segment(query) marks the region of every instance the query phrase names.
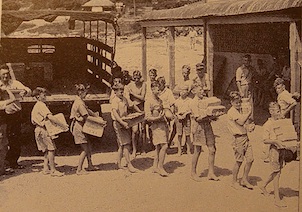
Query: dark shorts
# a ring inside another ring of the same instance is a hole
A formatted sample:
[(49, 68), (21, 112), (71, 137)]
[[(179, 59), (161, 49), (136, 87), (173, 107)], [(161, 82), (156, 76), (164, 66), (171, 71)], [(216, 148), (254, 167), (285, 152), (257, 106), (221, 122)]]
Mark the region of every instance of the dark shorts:
[(233, 147), (235, 159), (238, 162), (243, 162), (245, 157), (246, 161), (247, 162), (252, 162), (254, 161), (253, 154), (252, 146), (250, 145), (248, 136), (246, 135), (237, 135), (233, 137), (235, 138), (235, 139), (233, 143)]

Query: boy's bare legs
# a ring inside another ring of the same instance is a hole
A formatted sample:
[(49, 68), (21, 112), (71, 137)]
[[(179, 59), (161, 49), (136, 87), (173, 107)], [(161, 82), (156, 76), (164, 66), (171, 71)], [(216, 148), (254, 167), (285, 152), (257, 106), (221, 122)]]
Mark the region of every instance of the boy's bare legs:
[(160, 146), (159, 144), (155, 146), (155, 152), (153, 164), (153, 168), (152, 168), (154, 173), (158, 173), (159, 171), (158, 166), (159, 158)]
[(119, 144), (118, 144), (117, 159), (117, 168), (120, 169), (124, 169), (124, 168), (121, 163), (122, 158), (123, 154), (123, 147)]
[(191, 152), (192, 148), (192, 145), (190, 137), (190, 135), (187, 135), (185, 136), (187, 148), (187, 153), (188, 155), (192, 155), (192, 150)]
[(233, 174), (232, 187), (236, 189), (240, 189), (240, 187), (238, 183), (238, 176), (239, 170), (242, 164), (242, 162), (236, 161), (234, 166), (233, 169)]
[(134, 158), (136, 157), (137, 149), (137, 138), (136, 140), (138, 133), (138, 125), (134, 126), (132, 128), (132, 157)]
[(215, 175), (214, 171), (214, 167), (215, 157), (216, 149), (215, 145), (209, 145), (208, 148), (209, 153), (208, 158), (208, 164), (209, 168), (208, 175), (208, 179), (211, 180), (217, 181), (219, 180), (217, 176)]
[(51, 175), (54, 176), (59, 176), (59, 177), (64, 175), (64, 174), (56, 170), (55, 165), (55, 151), (53, 150), (48, 150), (48, 158), (50, 169)]
[(177, 145), (178, 151), (177, 155), (180, 156), (181, 156), (181, 151), (182, 153), (181, 146), (182, 135), (178, 135)]
[(48, 167), (49, 162), (48, 157), (48, 153), (47, 149), (44, 153), (44, 158), (43, 169), (42, 173), (45, 174), (50, 174), (49, 165)]
[(159, 174), (162, 176), (168, 176), (168, 173), (164, 170), (163, 166), (165, 158), (167, 147), (168, 149), (168, 144), (161, 144), (161, 146), (160, 144), (161, 148), (159, 152), (159, 156), (158, 163)]
[(241, 181), (241, 185), (250, 189), (254, 188), (253, 187), (249, 182), (248, 180), (248, 176), (253, 162), (246, 162), (246, 164), (244, 170), (243, 176)]
[(136, 168), (134, 168), (131, 162), (130, 157), (130, 144), (127, 144), (123, 146), (123, 150), (127, 165), (128, 169), (131, 173), (134, 173), (138, 171)]
[(88, 166), (87, 170), (90, 171), (96, 171), (97, 169), (97, 168), (93, 166), (92, 159), (92, 149), (91, 144), (88, 140), (87, 146), (88, 146), (87, 156), (86, 154), (88, 165)]
[(201, 181), (201, 179), (197, 174), (196, 170), (199, 157), (200, 157), (201, 151), (201, 146), (198, 146), (194, 145), (194, 151), (192, 156), (191, 173), (191, 178), (196, 181)]
[(85, 142), (84, 144), (81, 144), (82, 151), (79, 158), (79, 162), (76, 173), (79, 175), (86, 174), (87, 174), (85, 170), (83, 170), (83, 164), (87, 154), (88, 150), (88, 146)]
[(268, 177), (266, 181), (263, 183), (259, 185), (259, 187), (262, 192), (264, 196), (269, 196), (269, 194), (266, 189), (266, 186), (276, 177), (277, 173), (278, 172), (272, 172)]
[(141, 152), (143, 155), (146, 154), (146, 123), (143, 122), (141, 125), (141, 133), (142, 143), (142, 147)]
[(287, 207), (287, 205), (282, 201), (281, 200), (279, 190), (279, 186), (280, 172), (276, 173), (276, 175), (273, 180), (274, 190), (275, 205), (279, 207)]

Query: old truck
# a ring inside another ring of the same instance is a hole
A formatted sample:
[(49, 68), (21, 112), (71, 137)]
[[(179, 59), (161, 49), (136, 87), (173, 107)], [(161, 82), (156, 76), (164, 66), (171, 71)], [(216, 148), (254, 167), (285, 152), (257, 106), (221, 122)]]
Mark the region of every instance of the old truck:
[[(20, 81), (25, 85), (32, 89), (38, 86), (44, 87), (52, 94), (47, 99), (47, 103), (53, 113), (63, 112), (68, 121), (71, 106), (75, 96), (74, 84), (79, 83), (90, 84), (91, 88), (89, 94), (85, 100), (90, 108), (96, 111), (100, 110), (100, 105), (109, 102), (109, 97), (108, 92), (111, 79), (111, 67), (114, 60), (117, 31), (117, 23), (116, 16), (110, 13), (58, 10), (40, 10), (38, 11), (3, 11), (2, 16), (2, 32), (7, 36), (2, 36), (0, 56), (1, 63), (6, 63), (11, 67), (13, 77)], [(58, 17), (65, 17), (67, 24), (65, 25), (69, 30), (69, 35), (62, 36), (58, 36), (16, 37), (9, 36), (10, 33), (17, 29), (22, 22), (37, 19), (43, 19), (50, 22), (54, 21)], [(20, 100), (23, 108), (22, 116), (25, 132), (28, 127), (30, 119), (30, 112), (36, 100), (31, 97), (27, 97)]]

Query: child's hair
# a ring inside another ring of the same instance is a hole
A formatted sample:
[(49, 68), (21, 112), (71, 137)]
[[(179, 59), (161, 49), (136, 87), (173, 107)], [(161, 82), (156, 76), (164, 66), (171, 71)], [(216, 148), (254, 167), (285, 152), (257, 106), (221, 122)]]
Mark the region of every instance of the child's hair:
[(90, 85), (86, 85), (86, 86), (83, 84), (75, 84), (75, 87), (77, 91), (85, 91), (89, 89), (90, 87)]
[(188, 91), (189, 90), (189, 86), (184, 84), (185, 85), (181, 85), (180, 88), (181, 91), (185, 90)]
[(245, 58), (249, 60), (251, 60), (251, 55), (250, 54), (247, 54), (243, 55), (243, 58)]
[(5, 64), (1, 64), (0, 67), (0, 71), (2, 69), (9, 70), (9, 67)]
[(37, 97), (38, 96), (42, 93), (46, 93), (46, 89), (41, 87), (37, 87), (37, 88), (33, 90), (32, 95), (33, 97)]
[(141, 79), (142, 76), (140, 71), (139, 70), (135, 70), (133, 73), (133, 79), (135, 75), (136, 76), (139, 76)]
[(188, 65), (184, 65), (183, 64), (182, 69), (187, 69), (189, 73), (191, 69), (192, 68)]
[(113, 85), (112, 88), (114, 91), (120, 89), (124, 89), (124, 85), (121, 83), (120, 83)]
[(162, 75), (160, 78), (159, 76), (157, 80), (160, 85), (166, 85), (166, 82), (164, 77)]
[(284, 85), (284, 80), (281, 78), (276, 78), (273, 85), (275, 89), (278, 85)]
[(276, 108), (280, 109), (280, 105), (276, 102), (270, 102), (269, 105), (269, 109), (272, 108)]
[(159, 82), (157, 81), (153, 81), (151, 84), (151, 88), (155, 87), (159, 87)]
[(149, 75), (151, 73), (157, 76), (157, 70), (155, 69), (150, 69), (149, 71)]
[(229, 95), (230, 96), (230, 100), (233, 101), (242, 99), (241, 98), (240, 93), (237, 91), (231, 91)]

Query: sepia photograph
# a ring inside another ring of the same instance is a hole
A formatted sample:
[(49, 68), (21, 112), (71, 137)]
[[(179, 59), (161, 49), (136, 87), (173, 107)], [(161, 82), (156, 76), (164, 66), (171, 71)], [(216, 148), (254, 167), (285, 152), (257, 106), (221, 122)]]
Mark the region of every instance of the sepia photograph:
[(300, 145), (301, 136), (302, 0), (0, 0), (0, 212), (98, 212), (102, 211), (151, 212), (200, 212), (302, 212)]

